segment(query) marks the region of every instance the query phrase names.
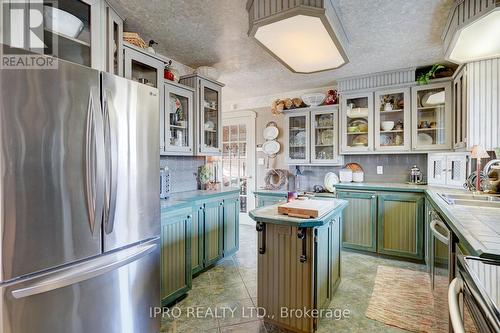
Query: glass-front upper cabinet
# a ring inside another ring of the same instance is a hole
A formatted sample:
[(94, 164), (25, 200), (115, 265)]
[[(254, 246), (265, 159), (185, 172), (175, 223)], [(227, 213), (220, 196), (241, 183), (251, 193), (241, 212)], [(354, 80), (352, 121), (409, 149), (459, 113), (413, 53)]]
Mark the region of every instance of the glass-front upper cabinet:
[(347, 94), (343, 96), (341, 107), (341, 122), (342, 126), (341, 133), (342, 145), (341, 150), (343, 153), (348, 152), (362, 152), (373, 151), (374, 146), (373, 139), (374, 138), (373, 131), (373, 92), (357, 94)]
[(194, 89), (182, 86), (173, 82), (165, 81), (164, 90), (165, 88), (165, 105), (164, 128), (165, 146), (164, 153), (167, 155), (193, 155), (194, 147), (194, 133), (193, 116), (194, 94)]
[(215, 154), (221, 153), (221, 100), (220, 87), (213, 83), (206, 81), (201, 81), (200, 89), (201, 93), (200, 104), (201, 102), (201, 112), (200, 133), (203, 133), (200, 138), (200, 153)]
[(375, 95), (375, 150), (380, 151), (409, 151), (411, 148), (410, 142), (411, 138), (411, 127), (410, 88), (400, 89), (376, 92)]
[(413, 123), (412, 134), (413, 150), (428, 150), (451, 149), (452, 129), (451, 86), (451, 82), (446, 82), (414, 87), (412, 89), (412, 115)]
[(328, 110), (317, 110), (311, 112), (311, 164), (338, 164), (340, 161), (338, 143), (338, 106), (334, 106)]
[(285, 136), (286, 162), (289, 164), (310, 164), (310, 111), (303, 111), (297, 112), (295, 111), (291, 113), (285, 114)]
[(107, 22), (106, 23), (107, 38), (106, 43), (107, 72), (120, 76), (123, 76), (123, 21), (118, 15), (111, 7), (106, 5), (105, 9)]

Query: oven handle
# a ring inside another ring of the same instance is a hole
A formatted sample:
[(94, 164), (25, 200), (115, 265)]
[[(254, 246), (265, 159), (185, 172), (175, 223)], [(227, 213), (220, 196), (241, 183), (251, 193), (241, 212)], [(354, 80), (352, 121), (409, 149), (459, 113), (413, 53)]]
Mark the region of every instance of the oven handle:
[(437, 225), (441, 226), (442, 228), (447, 229), (447, 227), (441, 221), (437, 220), (432, 220), (430, 223), (430, 228), (435, 238), (436, 237), (440, 241), (446, 245), (449, 245), (449, 237), (443, 235), (437, 231), (436, 226)]
[(463, 321), (461, 314), (459, 303), (459, 296), (463, 290), (463, 282), (461, 278), (457, 277), (453, 279), (449, 286), (448, 293), (448, 299), (450, 318), (454, 333), (465, 333)]

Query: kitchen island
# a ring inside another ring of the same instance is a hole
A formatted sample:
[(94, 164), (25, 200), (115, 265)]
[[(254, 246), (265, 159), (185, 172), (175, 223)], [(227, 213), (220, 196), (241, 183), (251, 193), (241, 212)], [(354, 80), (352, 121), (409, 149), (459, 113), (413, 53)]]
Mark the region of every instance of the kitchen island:
[(341, 273), (340, 261), (341, 251), (341, 234), (342, 212), (347, 205), (347, 201), (335, 199), (325, 200), (326, 205), (331, 205), (331, 210), (317, 218), (306, 219), (290, 217), (278, 213), (278, 205), (268, 206), (256, 209), (249, 213), (250, 217), (257, 222), (258, 240), (258, 264), (257, 299), (258, 307), (265, 309), (264, 320), (270, 323), (295, 332), (314, 332), (317, 328), (318, 319), (324, 314), (321, 310), (328, 305), (340, 281)]

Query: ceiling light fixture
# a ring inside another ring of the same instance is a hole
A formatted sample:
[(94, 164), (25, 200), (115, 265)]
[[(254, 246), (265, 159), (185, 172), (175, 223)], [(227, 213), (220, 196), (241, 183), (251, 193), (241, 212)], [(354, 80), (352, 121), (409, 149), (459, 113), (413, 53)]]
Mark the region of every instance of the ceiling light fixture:
[(464, 63), (497, 57), (500, 57), (500, 0), (462, 0), (456, 2), (450, 13), (447, 24), (442, 37), (445, 43), (445, 55), (446, 59), (456, 63)]
[(347, 37), (339, 17), (331, 0), (296, 0), (292, 1), (270, 0), (248, 0), (247, 7), (249, 14), (250, 25), (248, 35), (256, 39), (256, 41), (294, 73), (311, 73), (334, 69), (348, 63), (348, 57), (344, 46), (347, 42)]

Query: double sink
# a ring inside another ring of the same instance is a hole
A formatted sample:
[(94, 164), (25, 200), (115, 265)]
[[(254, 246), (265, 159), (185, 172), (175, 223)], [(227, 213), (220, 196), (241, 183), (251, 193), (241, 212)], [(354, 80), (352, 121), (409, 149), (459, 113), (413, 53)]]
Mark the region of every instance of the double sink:
[(473, 194), (449, 194), (439, 193), (438, 195), (446, 202), (450, 205), (461, 205), (466, 206), (479, 207), (500, 208), (500, 195)]

